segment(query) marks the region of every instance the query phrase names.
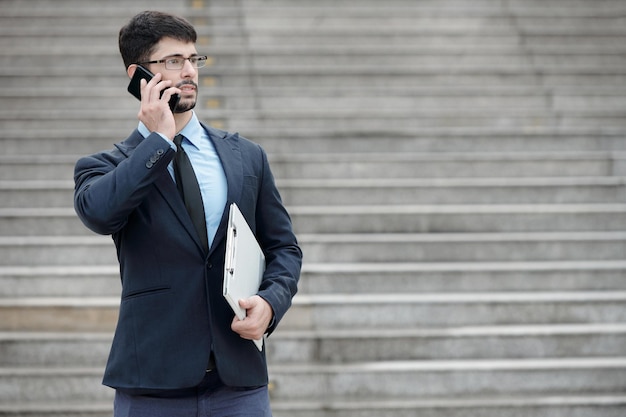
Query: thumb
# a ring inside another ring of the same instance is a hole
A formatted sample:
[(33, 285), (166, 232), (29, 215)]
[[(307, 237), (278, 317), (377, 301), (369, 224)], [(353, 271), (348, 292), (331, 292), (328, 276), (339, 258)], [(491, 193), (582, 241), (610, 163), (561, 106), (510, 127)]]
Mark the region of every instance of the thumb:
[(252, 303), (249, 297), (248, 299), (240, 299), (238, 302), (240, 307), (244, 309), (248, 309), (252, 307)]

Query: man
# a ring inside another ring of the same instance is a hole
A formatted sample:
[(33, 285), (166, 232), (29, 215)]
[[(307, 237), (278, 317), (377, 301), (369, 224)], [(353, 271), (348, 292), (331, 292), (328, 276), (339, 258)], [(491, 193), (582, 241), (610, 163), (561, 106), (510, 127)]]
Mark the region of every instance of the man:
[[(297, 290), (302, 254), (292, 230), (291, 221), (281, 201), (264, 150), (240, 136), (204, 126), (193, 111), (198, 95), (198, 69), (207, 60), (195, 50), (196, 32), (189, 22), (179, 17), (158, 12), (142, 12), (120, 30), (119, 48), (130, 78), (141, 65), (156, 75), (148, 82), (142, 80), (138, 128), (112, 150), (81, 158), (75, 166), (75, 209), (85, 225), (99, 234), (111, 234), (116, 245), (122, 283), (119, 319), (102, 383), (115, 389), (115, 417), (240, 416), (271, 416), (267, 387), (268, 381), (265, 350), (259, 351), (253, 341), (273, 332), (289, 307)], [(258, 294), (238, 302), (248, 312), (245, 320), (237, 319), (222, 295), (227, 209), (233, 202), (237, 204), (257, 238), (266, 258), (266, 268)], [(176, 186), (183, 182), (179, 174), (182, 164), (176, 157), (186, 155), (191, 162), (201, 197), (201, 209), (207, 226), (197, 229), (187, 209), (187, 190), (182, 196)], [(174, 93), (181, 98), (172, 112), (167, 103)]]

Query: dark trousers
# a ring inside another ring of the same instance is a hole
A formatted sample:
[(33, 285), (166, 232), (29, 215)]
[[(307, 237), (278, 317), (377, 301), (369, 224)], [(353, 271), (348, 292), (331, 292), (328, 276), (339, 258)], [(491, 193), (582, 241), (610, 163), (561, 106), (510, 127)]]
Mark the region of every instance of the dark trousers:
[(154, 396), (139, 396), (131, 395), (116, 390), (114, 406), (114, 417), (268, 417), (272, 417), (267, 386), (249, 389), (231, 388), (224, 385), (219, 379), (216, 371), (207, 373), (207, 376), (197, 388)]

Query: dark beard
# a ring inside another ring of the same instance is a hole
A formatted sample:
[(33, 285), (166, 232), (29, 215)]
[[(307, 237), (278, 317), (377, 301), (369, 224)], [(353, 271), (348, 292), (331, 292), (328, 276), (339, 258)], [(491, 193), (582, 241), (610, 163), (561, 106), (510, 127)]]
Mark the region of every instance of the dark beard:
[(184, 102), (180, 99), (177, 104), (173, 109), (173, 113), (183, 113), (191, 110), (195, 108), (197, 101), (198, 100), (195, 100), (191, 102)]
[(180, 88), (185, 85), (191, 85), (195, 87), (196, 94), (196, 98), (193, 102), (189, 102), (185, 103), (183, 100), (179, 100), (177, 104), (173, 109), (173, 113), (183, 113), (191, 110), (195, 108), (197, 101), (198, 87), (196, 83), (190, 80), (184, 80), (176, 85), (177, 88)]

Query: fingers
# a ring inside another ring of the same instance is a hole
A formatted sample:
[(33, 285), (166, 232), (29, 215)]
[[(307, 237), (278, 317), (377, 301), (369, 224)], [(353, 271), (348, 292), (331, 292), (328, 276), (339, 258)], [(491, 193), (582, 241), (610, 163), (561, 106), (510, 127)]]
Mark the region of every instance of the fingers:
[(180, 89), (171, 86), (172, 82), (171, 80), (162, 80), (162, 73), (158, 73), (148, 82), (144, 79), (140, 79), (141, 98), (142, 104), (149, 105), (147, 104), (161, 102), (158, 104), (168, 103), (172, 95), (181, 93)]
[(244, 320), (240, 320), (235, 316), (231, 325), (232, 330), (239, 334), (243, 338), (253, 340), (261, 339), (266, 331), (271, 319), (273, 312), (268, 303), (262, 298), (258, 296), (254, 296), (246, 299), (239, 300), (239, 304), (242, 308), (246, 309), (247, 315)]
[(139, 120), (152, 132), (158, 132), (172, 139), (176, 132), (176, 127), (174, 117), (169, 105), (169, 101), (172, 95), (180, 92), (179, 88), (170, 87), (172, 80), (166, 80), (162, 81), (162, 75), (158, 73), (148, 82), (144, 79), (140, 80), (141, 98), (140, 109), (138, 115)]

